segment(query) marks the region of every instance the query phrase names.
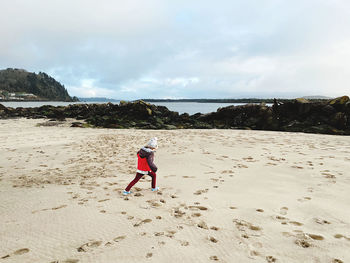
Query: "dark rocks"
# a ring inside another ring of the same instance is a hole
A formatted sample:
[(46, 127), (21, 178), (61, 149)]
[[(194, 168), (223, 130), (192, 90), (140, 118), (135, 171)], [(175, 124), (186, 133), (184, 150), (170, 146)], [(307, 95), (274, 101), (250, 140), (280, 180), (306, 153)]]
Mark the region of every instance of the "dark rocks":
[(210, 124), (214, 127), (218, 128), (249, 127), (253, 129), (273, 129), (272, 118), (272, 108), (261, 105), (251, 104), (241, 106), (229, 106), (224, 108), (220, 108), (215, 112), (199, 116), (198, 118), (199, 120)]
[(348, 101), (349, 103), (349, 99), (350, 99), (348, 96), (343, 96), (341, 97), (340, 97), (333, 99), (329, 101), (329, 105), (345, 105)]
[(83, 128), (84, 127), (82, 122), (72, 122), (71, 127), (76, 127)]
[(335, 114), (331, 116), (329, 123), (331, 125), (338, 129), (346, 129), (346, 128), (348, 121), (348, 116), (343, 112), (336, 112)]
[(7, 109), (4, 105), (0, 104), (0, 110), (6, 110)]
[(81, 121), (72, 124), (73, 127), (85, 127), (90, 126), (121, 129), (129, 128), (146, 129), (210, 129), (214, 128), (221, 129), (230, 129), (234, 128), (243, 129), (268, 130), (316, 133), (350, 135), (350, 102), (349, 97), (344, 96), (329, 101), (319, 102), (313, 102), (303, 99), (297, 99), (289, 101), (279, 102), (275, 99), (273, 107), (268, 107), (262, 104), (250, 104), (239, 106), (231, 106), (220, 108), (215, 112), (204, 114), (199, 113), (192, 115), (186, 113), (179, 115), (179, 113), (171, 111), (163, 106), (156, 106), (143, 101), (127, 102), (122, 102), (118, 105), (110, 103), (104, 104), (75, 104), (64, 107), (44, 106), (37, 108), (7, 108), (0, 104), (0, 119), (20, 117), (35, 118), (47, 118), (56, 121), (62, 121), (66, 118), (73, 118), (87, 122), (83, 125)]
[(329, 105), (333, 106), (337, 111), (346, 111), (346, 107), (347, 109), (349, 102), (350, 104), (349, 97), (347, 96), (342, 96), (329, 101), (328, 104)]
[(348, 95), (325, 102), (309, 102), (305, 100), (297, 100), (273, 106), (274, 114), (274, 118), (278, 124), (278, 130), (287, 131), (318, 133), (329, 134), (350, 134), (350, 124), (349, 120), (350, 115), (347, 109), (349, 101)]
[(329, 116), (334, 115), (332, 114), (336, 113), (336, 109), (332, 106), (327, 104), (327, 106), (326, 104), (323, 108), (322, 106), (322, 111), (324, 115)]

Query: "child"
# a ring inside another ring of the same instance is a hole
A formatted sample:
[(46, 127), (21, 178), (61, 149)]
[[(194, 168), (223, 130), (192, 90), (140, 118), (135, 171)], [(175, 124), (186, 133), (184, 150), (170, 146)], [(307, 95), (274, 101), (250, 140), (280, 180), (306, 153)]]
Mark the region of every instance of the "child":
[(154, 152), (158, 147), (157, 142), (157, 138), (155, 137), (151, 139), (150, 140), (146, 146), (141, 148), (137, 153), (138, 159), (137, 172), (135, 177), (129, 184), (126, 188), (122, 194), (127, 195), (131, 193), (130, 189), (145, 175), (150, 175), (152, 178), (152, 191), (156, 191), (160, 188), (156, 186), (156, 175), (157, 167), (154, 163)]

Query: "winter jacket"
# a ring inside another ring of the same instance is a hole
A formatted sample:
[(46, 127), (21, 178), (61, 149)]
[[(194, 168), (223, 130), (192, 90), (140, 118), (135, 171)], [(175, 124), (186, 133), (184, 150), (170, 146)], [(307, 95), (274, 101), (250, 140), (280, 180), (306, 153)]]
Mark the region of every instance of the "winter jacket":
[(154, 151), (151, 150), (151, 149), (144, 147), (140, 149), (137, 154), (138, 156), (138, 165), (137, 172), (143, 174), (147, 174), (149, 170), (156, 172), (158, 168), (157, 167), (154, 163)]

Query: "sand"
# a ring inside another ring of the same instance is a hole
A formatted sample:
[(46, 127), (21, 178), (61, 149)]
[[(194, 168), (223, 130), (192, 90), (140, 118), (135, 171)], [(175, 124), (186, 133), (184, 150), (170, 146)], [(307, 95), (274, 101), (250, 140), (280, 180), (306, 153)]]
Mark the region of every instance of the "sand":
[[(93, 129), (89, 128), (71, 128), (67, 122), (51, 126), (37, 126), (47, 120), (16, 119), (12, 120), (0, 120), (0, 262), (168, 262), (350, 262), (350, 137), (296, 133), (241, 130), (174, 130), (170, 131)], [(135, 175), (136, 163), (136, 152), (153, 136), (159, 137), (159, 148), (156, 153), (158, 192), (151, 192), (150, 178), (141, 179), (132, 189), (133, 193), (125, 198), (121, 192)]]

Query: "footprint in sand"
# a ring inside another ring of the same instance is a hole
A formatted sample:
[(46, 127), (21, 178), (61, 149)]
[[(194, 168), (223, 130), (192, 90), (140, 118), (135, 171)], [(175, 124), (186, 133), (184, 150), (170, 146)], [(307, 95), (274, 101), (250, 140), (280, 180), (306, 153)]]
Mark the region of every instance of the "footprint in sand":
[(283, 216), (281, 216), (278, 215), (274, 217), (278, 220), (280, 220), (284, 221), (289, 220), (289, 219)]
[(323, 174), (325, 178), (332, 179), (336, 179), (336, 176), (334, 174), (326, 173), (322, 173), (322, 176)]
[(298, 169), (305, 169), (303, 168), (305, 167), (294, 165), (290, 167)]
[(287, 207), (284, 207), (280, 208), (280, 214), (282, 215), (286, 215), (288, 210), (288, 208)]
[(29, 252), (30, 250), (28, 248), (25, 248), (17, 250), (13, 253), (16, 255), (21, 255)]
[(139, 221), (139, 222), (134, 224), (134, 225), (132, 226), (137, 227), (143, 224), (148, 223), (152, 221), (151, 219), (146, 219)]
[(301, 226), (304, 224), (296, 221), (291, 221), (287, 218), (286, 217), (277, 215), (278, 216), (273, 217), (278, 220), (280, 220), (278, 221), (282, 223), (280, 224), (286, 225), (288, 224), (296, 226)]
[(190, 206), (188, 207), (192, 210), (202, 210), (203, 211), (208, 210), (208, 208), (203, 206), (200, 206), (196, 205), (198, 206)]
[(167, 234), (164, 236), (171, 238), (175, 237), (173, 236), (178, 232), (175, 230), (167, 230)]
[(208, 226), (207, 225), (204, 221), (200, 221), (197, 225), (198, 228), (202, 228), (203, 229), (208, 230)]
[(206, 193), (210, 190), (209, 189), (206, 189), (202, 190), (198, 190), (194, 193), (192, 194), (197, 195), (201, 195), (202, 193)]
[(208, 238), (210, 242), (215, 243), (219, 242), (218, 241), (215, 237), (209, 236)]
[(150, 206), (156, 208), (154, 207), (159, 207), (162, 205), (156, 201), (158, 200), (147, 200), (146, 202), (150, 204)]
[(62, 205), (57, 207), (52, 208), (52, 210), (57, 210), (68, 206), (66, 205)]
[(345, 236), (345, 235), (340, 234), (336, 234), (335, 233), (334, 238), (340, 239), (343, 238), (349, 241), (350, 241), (350, 237)]
[(243, 164), (239, 164), (241, 163), (237, 164), (238, 165), (232, 167), (236, 168), (248, 168), (248, 166)]
[(164, 176), (164, 178), (171, 177), (176, 177), (176, 175), (172, 175), (174, 174), (170, 175)]
[(301, 226), (304, 224), (296, 221), (290, 221), (287, 223), (297, 226)]
[(104, 202), (109, 200), (111, 199), (104, 199), (102, 200), (97, 201), (99, 202)]
[(181, 242), (181, 246), (188, 246), (189, 244), (189, 242), (187, 241), (181, 241), (180, 244)]
[(201, 213), (192, 213), (191, 216), (194, 217), (200, 217), (201, 215)]
[(245, 160), (243, 161), (250, 162), (256, 162), (259, 160), (255, 160), (253, 157), (249, 156), (241, 159)]
[(294, 243), (299, 246), (304, 248), (308, 248), (312, 246), (313, 245), (306, 240), (304, 239), (296, 239)]
[[(62, 262), (63, 263), (76, 263), (80, 261), (77, 259), (67, 259)], [(55, 261), (55, 262), (56, 263), (56, 262), (59, 263), (59, 261)]]
[(298, 201), (301, 202), (305, 202), (311, 200), (311, 197), (302, 197), (304, 198), (299, 198)]
[(237, 219), (233, 219), (233, 223), (234, 222), (236, 227), (239, 231), (243, 232), (243, 233), (242, 237), (247, 238), (249, 238), (249, 235), (248, 235), (250, 231), (254, 231), (251, 233), (255, 233), (252, 235), (257, 236), (261, 236), (255, 232), (257, 232), (262, 230), (262, 228), (258, 226), (251, 224), (251, 223), (244, 220)]
[(172, 213), (173, 216), (177, 218), (184, 216), (186, 213), (186, 212), (180, 210), (180, 208), (174, 208), (173, 212)]
[[(21, 255), (29, 252), (30, 250), (27, 248), (21, 248), (23, 249), (19, 249), (12, 253), (15, 255)], [(10, 257), (10, 255), (8, 254), (6, 255), (1, 257), (0, 259), (5, 259)]]
[(123, 236), (119, 236), (113, 239), (114, 242), (119, 242), (125, 239), (126, 237), (124, 234)]
[(76, 263), (80, 261), (77, 259), (67, 259), (63, 261), (58, 261), (58, 260), (50, 262), (51, 263)]
[(297, 233), (295, 234), (287, 232), (285, 232), (281, 233), (285, 236), (290, 237), (294, 237), (297, 239), (293, 242), (297, 245), (303, 248), (308, 248), (313, 246), (312, 241), (315, 240), (319, 241), (324, 240), (324, 237), (320, 235), (316, 234), (306, 233), (304, 233), (300, 230), (295, 230), (293, 231)]
[(222, 173), (220, 174), (231, 174), (235, 172), (232, 170), (224, 170), (220, 172)]
[(255, 250), (251, 250), (249, 253), (251, 257), (255, 257), (260, 255), (260, 253), (259, 252)]
[(308, 233), (306, 235), (308, 236), (314, 240), (324, 240), (324, 237), (320, 235)]
[(86, 243), (82, 245), (78, 248), (77, 249), (78, 252), (88, 252), (90, 249), (98, 247), (102, 244), (102, 241), (92, 241), (87, 243)]
[(322, 225), (326, 224), (330, 224), (332, 223), (328, 221), (323, 219), (318, 218), (314, 218), (314, 221), (317, 223)]
[(314, 188), (310, 187), (309, 188), (308, 186), (307, 191), (311, 193), (314, 192)]
[(265, 258), (268, 263), (272, 263), (277, 261), (277, 259), (272, 256), (266, 256)]

